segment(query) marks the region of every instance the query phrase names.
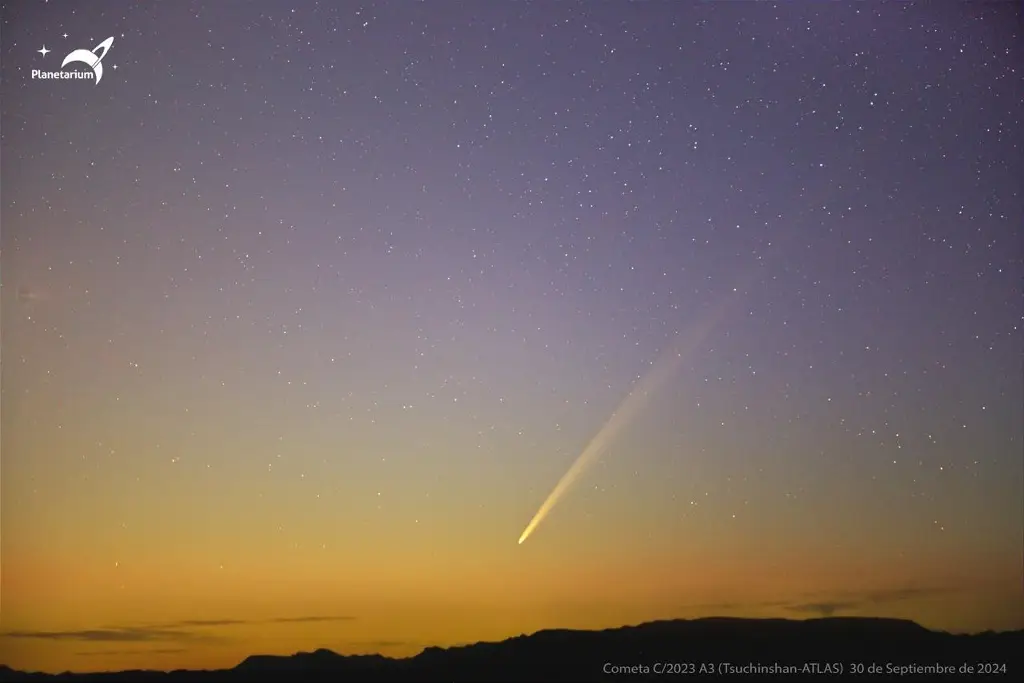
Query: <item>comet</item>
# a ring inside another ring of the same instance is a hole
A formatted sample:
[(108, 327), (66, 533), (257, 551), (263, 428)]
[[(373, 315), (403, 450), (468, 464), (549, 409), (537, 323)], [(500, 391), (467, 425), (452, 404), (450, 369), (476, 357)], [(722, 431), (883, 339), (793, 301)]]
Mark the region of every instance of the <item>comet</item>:
[(758, 268), (744, 279), (743, 286), (736, 288), (698, 324), (686, 334), (676, 334), (672, 344), (639, 380), (634, 387), (587, 445), (553, 489), (519, 537), (518, 544), (522, 545), (586, 470), (595, 462), (621, 432), (625, 430), (647, 404), (650, 398), (674, 376), (685, 358), (694, 352), (699, 347), (721, 322), (742, 300), (745, 289), (753, 284), (755, 277), (762, 269)]

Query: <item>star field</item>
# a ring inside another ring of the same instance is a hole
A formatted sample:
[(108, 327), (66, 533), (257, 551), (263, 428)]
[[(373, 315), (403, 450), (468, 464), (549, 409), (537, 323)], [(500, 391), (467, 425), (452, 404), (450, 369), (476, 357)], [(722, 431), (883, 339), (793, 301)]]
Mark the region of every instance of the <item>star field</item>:
[[(96, 3), (23, 1), (2, 8), (3, 598), (0, 662), (40, 670), (230, 666), (251, 653), (316, 649), (393, 654), (556, 627), (602, 628), (660, 618), (710, 615), (797, 616), (812, 604), (842, 603), (844, 613), (898, 616), (952, 631), (1024, 627), (1020, 586), (1024, 508), (1022, 316), (1022, 49), (1017, 5), (686, 3)], [(571, 463), (674, 338), (704, 330), (674, 376), (521, 547), (514, 540)], [(101, 80), (33, 78), (113, 35)], [(82, 634), (118, 627), (109, 640)]]

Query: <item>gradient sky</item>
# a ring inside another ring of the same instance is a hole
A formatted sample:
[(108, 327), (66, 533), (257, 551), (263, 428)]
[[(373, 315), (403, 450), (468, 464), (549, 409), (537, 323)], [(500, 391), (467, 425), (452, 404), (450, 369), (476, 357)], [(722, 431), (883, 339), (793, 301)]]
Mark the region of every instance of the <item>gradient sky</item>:
[[(249, 654), (317, 649), (407, 655), (423, 647), (501, 638), (549, 627), (608, 627), (670, 617), (864, 615), (909, 617), (929, 627), (960, 631), (1024, 627), (1022, 421), (1022, 47), (1019, 3), (640, 3), (71, 2), (5, 2), (2, 19), (2, 573), (0, 662), (31, 669), (230, 667)], [(688, 340), (677, 367), (522, 546), (516, 539), (565, 471), (677, 334)], [(33, 80), (31, 69), (56, 70), (71, 49), (91, 49), (113, 35), (101, 80)]]

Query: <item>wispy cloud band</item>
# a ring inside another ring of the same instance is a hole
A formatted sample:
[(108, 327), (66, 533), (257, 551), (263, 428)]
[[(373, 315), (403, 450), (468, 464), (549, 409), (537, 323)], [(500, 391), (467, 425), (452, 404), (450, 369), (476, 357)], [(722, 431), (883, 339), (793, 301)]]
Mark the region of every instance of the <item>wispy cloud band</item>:
[(322, 623), (352, 621), (354, 616), (339, 616), (311, 615), (310, 616), (280, 617), (262, 620), (216, 619), (204, 619), (184, 620), (158, 626), (141, 627), (137, 626), (121, 626), (82, 630), (56, 631), (18, 630), (3, 633), (1, 637), (20, 639), (29, 639), (61, 641), (108, 642), (122, 642), (126, 643), (198, 641), (215, 639), (201, 629), (274, 623), (283, 624)]
[(805, 596), (803, 600), (777, 601), (770, 601), (747, 603), (738, 602), (690, 605), (686, 607), (687, 611), (699, 610), (703, 612), (728, 612), (732, 613), (752, 610), (777, 609), (799, 614), (807, 614), (827, 617), (863, 611), (872, 607), (918, 599), (934, 597), (966, 589), (966, 587), (946, 586), (936, 587), (911, 587), (859, 592), (844, 592), (825, 594), (813, 594)]

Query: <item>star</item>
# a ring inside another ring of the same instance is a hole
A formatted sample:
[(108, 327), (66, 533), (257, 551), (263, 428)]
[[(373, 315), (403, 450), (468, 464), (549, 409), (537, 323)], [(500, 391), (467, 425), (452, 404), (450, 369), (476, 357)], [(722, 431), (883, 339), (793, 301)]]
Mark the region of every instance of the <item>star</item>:
[(63, 35), (62, 33), (62, 37), (65, 39), (69, 38), (68, 37), (68, 34), (64, 33)]
[(41, 49), (36, 52), (38, 52), (43, 56), (45, 57), (47, 53), (51, 51), (51, 50), (46, 49), (45, 44)]

